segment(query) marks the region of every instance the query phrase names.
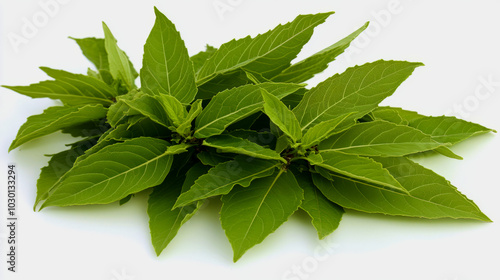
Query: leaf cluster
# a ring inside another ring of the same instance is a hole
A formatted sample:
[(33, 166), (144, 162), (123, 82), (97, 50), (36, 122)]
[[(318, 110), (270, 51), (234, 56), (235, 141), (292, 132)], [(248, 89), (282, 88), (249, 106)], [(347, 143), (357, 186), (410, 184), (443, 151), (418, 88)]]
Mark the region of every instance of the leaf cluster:
[[(50, 98), (60, 100), (63, 105), (48, 108), (41, 114), (29, 117), (10, 147), (10, 151), (29, 141), (60, 130), (80, 139), (62, 152), (52, 155), (48, 165), (42, 169), (37, 185), (36, 207), (61, 206), (126, 202), (139, 192), (151, 190), (148, 209), (152, 242), (158, 255), (168, 245), (182, 225), (199, 210), (205, 199), (220, 197), (222, 201), (220, 220), (234, 251), (234, 261), (275, 230), (300, 208), (309, 214), (320, 239), (337, 229), (345, 209), (392, 215), (431, 218), (460, 218), (490, 221), (476, 205), (441, 176), (411, 160), (412, 155), (437, 153), (459, 159), (448, 147), (472, 136), (493, 131), (480, 125), (447, 116), (432, 117), (399, 108), (378, 106), (380, 102), (394, 93), (421, 63), (381, 60), (350, 68), (323, 81), (309, 90), (304, 83), (325, 69), (369, 24), (364, 25), (338, 42), (299, 62), (291, 63), (311, 37), (315, 27), (324, 22), (332, 13), (300, 15), (294, 20), (257, 36), (230, 41), (217, 48), (207, 46), (206, 50), (191, 57), (173, 23), (155, 8), (156, 20), (144, 47), (142, 67), (138, 73), (104, 23), (104, 38), (74, 39), (94, 67), (86, 75), (40, 67), (53, 79), (26, 86), (5, 86), (19, 93), (34, 98)], [(135, 84), (139, 76), (140, 88)]]

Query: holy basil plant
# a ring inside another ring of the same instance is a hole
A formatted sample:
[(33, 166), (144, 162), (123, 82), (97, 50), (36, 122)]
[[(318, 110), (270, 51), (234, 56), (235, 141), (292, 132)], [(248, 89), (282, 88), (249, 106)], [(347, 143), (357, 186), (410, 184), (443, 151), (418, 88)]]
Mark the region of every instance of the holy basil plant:
[[(174, 24), (155, 8), (156, 21), (145, 44), (141, 70), (137, 72), (104, 23), (104, 39), (94, 38), (74, 39), (84, 54), (96, 66), (84, 75), (42, 67), (44, 72), (53, 79), (26, 86), (5, 86), (10, 89), (33, 98), (50, 98), (59, 100), (62, 105), (48, 108), (41, 114), (29, 117), (10, 146), (10, 151), (29, 141), (57, 131), (70, 134), (78, 139), (64, 151), (53, 155), (38, 179), (35, 208), (92, 204), (125, 203), (136, 193), (150, 190), (148, 209), (151, 237), (156, 253), (160, 254), (174, 237), (182, 225), (194, 215), (206, 199), (218, 196), (222, 201), (220, 220), (234, 252), (234, 261), (273, 232), (300, 208), (309, 214), (320, 239), (337, 229), (345, 209), (390, 215), (430, 218), (454, 218), (490, 221), (475, 204), (442, 177), (411, 160), (414, 155), (440, 154), (459, 159), (448, 147), (472, 136), (493, 131), (480, 125), (447, 116), (432, 117), (399, 108), (377, 106), (387, 97), (423, 63), (381, 60), (350, 68), (325, 80), (312, 88), (306, 88), (304, 82), (325, 69), (368, 25), (364, 25), (338, 42), (298, 62), (291, 63), (313, 34), (313, 30), (333, 13), (300, 15), (294, 20), (253, 38), (249, 36), (222, 44), (218, 49), (211, 46), (191, 57)], [(140, 77), (140, 88), (135, 84)]]

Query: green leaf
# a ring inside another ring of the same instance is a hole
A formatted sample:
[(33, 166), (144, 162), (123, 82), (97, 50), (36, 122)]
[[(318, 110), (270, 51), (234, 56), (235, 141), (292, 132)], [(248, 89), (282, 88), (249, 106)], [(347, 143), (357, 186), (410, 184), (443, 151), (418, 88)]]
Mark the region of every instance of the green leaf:
[(166, 138), (170, 136), (170, 131), (164, 127), (152, 121), (148, 118), (143, 117), (133, 124), (128, 123), (124, 123), (117, 126), (111, 129), (109, 133), (105, 138), (107, 140), (111, 139), (118, 141), (124, 141), (129, 139), (141, 137), (145, 137)]
[(229, 125), (255, 113), (262, 109), (263, 105), (263, 101), (260, 90), (264, 89), (278, 98), (282, 98), (287, 95), (292, 93), (300, 88), (300, 85), (291, 84), (269, 83), (265, 83), (257, 85), (246, 85), (241, 87), (235, 88), (218, 93), (208, 104), (196, 120), (195, 124), (196, 128), (194, 136), (197, 138), (206, 138), (210, 136), (221, 134), (225, 129)]
[(303, 45), (309, 40), (312, 35), (314, 27), (324, 22), (333, 12), (313, 15), (300, 15), (293, 21), (284, 25), (280, 25), (274, 29), (263, 34), (256, 36), (255, 38), (247, 37), (237, 40), (233, 40), (222, 45), (206, 62), (200, 70), (198, 74), (198, 85), (203, 84), (219, 74), (224, 74), (242, 68), (258, 73), (262, 74), (263, 77), (269, 78), (274, 76), (290, 65), (290, 61), (293, 60), (300, 51)]
[(316, 155), (311, 155), (307, 158), (311, 164), (318, 166), (350, 178), (350, 180), (360, 180), (380, 185), (393, 191), (407, 193), (407, 192), (401, 185), (382, 165), (372, 159), (355, 155), (351, 155), (333, 151), (323, 152)]
[(292, 173), (281, 170), (268, 177), (259, 179), (253, 181), (248, 188), (239, 187), (235, 188), (232, 192), (222, 198), (223, 204), (220, 216), (222, 226), (225, 231), (233, 249), (235, 262), (249, 249), (255, 245), (262, 242), (266, 237), (277, 229), (282, 224), (298, 209), (304, 196), (303, 192)]
[(54, 185), (65, 173), (71, 169), (76, 159), (83, 154), (87, 150), (95, 144), (95, 139), (86, 139), (77, 143), (76, 143), (69, 149), (58, 153), (51, 156), (47, 166), (41, 168), (41, 172), (37, 182), (37, 194), (34, 206), (34, 210), (40, 201), (46, 199), (50, 190)]
[(66, 71), (48, 68), (49, 67), (41, 67), (39, 68), (49, 76), (53, 78), (57, 81), (68, 85), (79, 91), (84, 96), (94, 96), (109, 100), (113, 99), (117, 95), (117, 91), (110, 86), (104, 82), (98, 79), (91, 77), (79, 74), (74, 74)]
[(277, 160), (286, 163), (286, 162), (280, 155), (280, 154), (270, 149), (261, 146), (248, 140), (236, 137), (229, 135), (216, 135), (208, 138), (203, 141), (203, 145), (215, 148), (220, 152), (227, 153), (234, 153), (241, 154), (257, 158), (273, 160)]
[(154, 25), (144, 47), (143, 66), (141, 70), (141, 89), (148, 94), (159, 95), (165, 94), (170, 95), (176, 98), (182, 103), (187, 104), (194, 100), (197, 91), (194, 74), (193, 65), (189, 58), (187, 50), (181, 37), (174, 24), (164, 15), (159, 10), (155, 8), (156, 20)]
[(298, 121), (293, 112), (289, 109), (275, 96), (270, 94), (264, 90), (260, 90), (264, 101), (263, 107), (263, 111), (270, 119), (281, 131), (292, 139), (294, 143), (298, 142), (302, 136), (302, 132)]
[(83, 137), (87, 138), (88, 137), (99, 136), (106, 132), (110, 127), (106, 122), (105, 118), (94, 120), (85, 123), (71, 126), (63, 128), (60, 132), (69, 134), (74, 137)]
[(281, 99), (281, 100), (288, 108), (292, 109), (296, 107), (300, 102), (302, 99), (304, 95), (307, 90), (305, 89), (301, 89)]
[(153, 138), (141, 137), (108, 146), (78, 162), (54, 185), (49, 196), (42, 207), (94, 204), (104, 204), (117, 201), (129, 195), (160, 184), (169, 172), (174, 154), (185, 152), (187, 147), (185, 144), (170, 146), (168, 142)]
[(119, 205), (121, 206), (127, 203), (131, 200), (134, 195), (135, 194), (131, 194), (127, 196), (126, 197), (121, 199), (120, 201), (119, 199)]
[(399, 181), (404, 188), (408, 190), (409, 194), (394, 192), (370, 183), (353, 181), (333, 175), (333, 182), (317, 174), (313, 174), (314, 183), (328, 199), (346, 208), (365, 212), (428, 218), (432, 219), (449, 217), (475, 219), (485, 221), (490, 221), (472, 201), (468, 199), (445, 179), (433, 172), (405, 158), (374, 158), (379, 162)]
[(314, 77), (314, 75), (323, 71), (327, 68), (329, 63), (333, 61), (338, 55), (342, 54), (345, 50), (355, 38), (367, 28), (369, 23), (368, 22), (360, 28), (338, 42), (312, 55), (305, 59), (290, 66), (271, 79), (272, 81), (279, 82), (302, 83)]
[(237, 129), (232, 131), (227, 132), (227, 134), (236, 137), (245, 139), (249, 141), (257, 144), (264, 147), (268, 147), (271, 148), (275, 146), (276, 142), (276, 138), (270, 131), (266, 130), (257, 131), (255, 130), (241, 129)]
[(226, 162), (232, 159), (232, 155), (225, 155), (218, 153), (214, 151), (203, 151), (197, 154), (197, 158), (199, 159), (202, 164), (210, 166), (216, 166), (221, 163)]
[(310, 175), (305, 172), (302, 173), (294, 172), (295, 177), (299, 185), (304, 190), (304, 199), (301, 204), (300, 208), (307, 212), (312, 219), (312, 223), (317, 232), (320, 239), (324, 238), (333, 232), (338, 227), (344, 212), (343, 208), (327, 199), (315, 186)]
[(198, 200), (204, 199), (210, 197), (229, 193), (235, 185), (240, 185), (247, 188), (254, 179), (265, 177), (272, 175), (279, 163), (272, 161), (251, 158), (244, 156), (236, 156), (233, 160), (222, 163), (213, 168), (206, 174), (197, 179), (194, 185), (186, 192), (179, 197), (174, 207), (181, 207)]
[(336, 151), (351, 154), (370, 156), (402, 156), (435, 149), (444, 145), (437, 142), (429, 136), (414, 128), (402, 125), (398, 125), (384, 121), (372, 121), (374, 122), (360, 123), (341, 133), (335, 135), (320, 143), (318, 147), (320, 151)]
[(27, 120), (20, 128), (15, 139), (9, 148), (10, 151), (29, 141), (55, 132), (63, 128), (85, 123), (92, 120), (103, 118), (106, 114), (106, 108), (99, 104), (89, 105), (81, 107), (66, 107), (60, 106), (50, 107), (43, 112), (42, 114), (30, 116)]
[(327, 121), (320, 122), (309, 129), (304, 135), (301, 142), (302, 147), (306, 149), (319, 144), (320, 142), (337, 133), (339, 133), (346, 129), (355, 124), (351, 119), (350, 123), (347, 119), (352, 113), (348, 113)]
[(34, 98), (45, 98), (58, 99), (66, 105), (83, 105), (91, 103), (97, 103), (105, 105), (109, 105), (113, 103), (112, 99), (117, 95), (116, 91), (104, 82), (92, 77), (79, 74), (75, 74), (60, 70), (51, 69), (46, 67), (41, 67), (41, 69), (56, 80), (49, 80), (27, 86), (2, 86), (24, 95)]
[(178, 127), (186, 118), (187, 116), (187, 112), (185, 106), (179, 101), (174, 97), (169, 95), (160, 95), (154, 97), (158, 100), (159, 100), (165, 109), (165, 111), (169, 119), (172, 123), (174, 127)]
[(241, 70), (238, 70), (233, 72), (225, 74), (218, 75), (218, 76), (203, 84), (198, 86), (198, 93), (196, 97), (198, 99), (210, 99), (214, 96), (220, 92), (230, 89), (242, 86), (248, 84), (252, 84), (252, 81), (249, 80), (247, 75), (245, 71)]
[(194, 70), (196, 74), (199, 70), (200, 70), (203, 65), (217, 50), (217, 49), (212, 46), (206, 44), (205, 51), (201, 51), (195, 55), (191, 56), (190, 59), (192, 61)]
[(398, 86), (411, 75), (415, 68), (422, 65), (421, 63), (413, 63), (402, 61), (386, 61), (380, 60), (375, 62), (353, 67), (348, 69), (344, 72), (333, 76), (307, 92), (302, 100), (297, 107), (293, 110), (299, 121), (303, 131), (323, 121), (330, 120), (338, 116), (353, 112), (356, 112), (349, 118), (356, 119), (360, 118), (376, 108), (381, 101), (394, 93)]
[(202, 100), (198, 99), (191, 104), (191, 106), (187, 115), (177, 128), (176, 130), (181, 136), (186, 137), (191, 134), (192, 123), (197, 116), (201, 113), (203, 108), (202, 105)]
[(427, 116), (419, 114), (417, 112), (405, 110), (400, 108), (388, 107), (381, 107), (372, 112), (373, 116), (377, 119), (387, 120), (391, 122), (404, 124), (415, 128), (430, 136), (437, 142), (455, 144), (474, 136), (490, 132), (496, 132), (496, 131), (477, 124), (450, 116)]
[(120, 80), (124, 83), (125, 87), (129, 90), (136, 88), (134, 81), (135, 79), (131, 65), (129, 60), (125, 53), (118, 47), (117, 42), (115, 38), (105, 23), (102, 23), (105, 37), (105, 48), (108, 55), (108, 59), (110, 71), (112, 75), (115, 79)]
[(424, 117), (426, 117), (415, 112), (393, 107), (378, 107), (370, 113), (375, 120), (384, 120), (398, 124), (404, 125), (408, 125), (411, 121), (419, 119)]
[(201, 202), (189, 205), (171, 210), (177, 198), (184, 190), (185, 186), (190, 186), (194, 183), (195, 179), (204, 174), (208, 171), (208, 167), (198, 163), (189, 169), (185, 176), (180, 177), (168, 175), (166, 180), (160, 185), (155, 187), (149, 198), (148, 205), (149, 224), (151, 235), (152, 243), (158, 256), (161, 253), (176, 235), (181, 226), (194, 215), (201, 205)]
[(109, 70), (109, 66), (108, 57), (105, 46), (105, 40), (100, 38), (94, 38), (92, 37), (79, 39), (70, 37), (71, 39), (75, 40), (81, 49), (83, 54), (88, 60), (94, 64), (97, 70), (105, 69), (103, 70)]
[(436, 141), (442, 143), (448, 143), (455, 144), (474, 136), (494, 131), (478, 124), (455, 118), (456, 117), (439, 116), (441, 117), (424, 117), (410, 122), (408, 126), (414, 127), (431, 136)]
[[(163, 126), (168, 127), (172, 126), (169, 116), (175, 116), (176, 111), (174, 109), (179, 109), (179, 107), (175, 107), (173, 106), (167, 109), (167, 101), (161, 96), (152, 96), (140, 92), (130, 96), (129, 95), (118, 98), (116, 103), (110, 107), (108, 114), (108, 120), (113, 127), (125, 120), (127, 116), (132, 116), (140, 114), (149, 118), (153, 121)], [(186, 109), (180, 104), (181, 106), (181, 112)]]

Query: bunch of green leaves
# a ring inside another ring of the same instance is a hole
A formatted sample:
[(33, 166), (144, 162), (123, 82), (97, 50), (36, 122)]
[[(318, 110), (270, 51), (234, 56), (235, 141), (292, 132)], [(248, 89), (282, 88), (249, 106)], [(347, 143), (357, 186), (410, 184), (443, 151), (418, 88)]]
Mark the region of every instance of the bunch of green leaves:
[[(12, 143), (10, 151), (31, 140), (60, 130), (80, 139), (63, 151), (53, 155), (41, 172), (37, 185), (36, 207), (115, 203), (124, 204), (136, 193), (151, 189), (148, 210), (152, 242), (158, 255), (169, 244), (181, 226), (196, 213), (206, 199), (218, 196), (222, 201), (220, 220), (234, 251), (234, 261), (275, 230), (300, 208), (309, 214), (320, 239), (337, 229), (345, 209), (392, 215), (431, 218), (459, 218), (491, 221), (479, 209), (444, 178), (411, 160), (411, 156), (437, 153), (459, 159), (448, 147), (472, 136), (493, 131), (482, 126), (452, 117), (430, 117), (399, 108), (377, 106), (381, 101), (394, 93), (397, 88), (421, 63), (381, 60), (350, 68), (329, 78), (308, 90), (303, 83), (325, 69), (369, 24), (364, 25), (340, 41), (296, 63), (291, 63), (313, 34), (313, 30), (333, 13), (301, 15), (294, 20), (257, 36), (228, 41), (217, 48), (207, 46), (206, 50), (190, 57), (184, 43), (172, 22), (155, 8), (156, 20), (145, 45), (141, 71), (137, 72), (104, 23), (104, 39), (92, 38), (74, 39), (95, 67), (85, 75), (41, 67), (53, 79), (28, 86), (6, 86), (16, 92), (35, 98), (46, 97), (62, 101), (62, 106), (49, 107), (41, 114), (29, 117)], [(140, 76), (140, 89), (134, 82)]]

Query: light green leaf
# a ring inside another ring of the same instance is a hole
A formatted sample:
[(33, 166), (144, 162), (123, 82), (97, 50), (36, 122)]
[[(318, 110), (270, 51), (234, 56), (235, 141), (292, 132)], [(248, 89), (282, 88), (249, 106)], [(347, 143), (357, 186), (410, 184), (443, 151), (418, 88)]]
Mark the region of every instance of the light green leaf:
[(290, 65), (290, 61), (293, 60), (300, 51), (303, 45), (309, 40), (312, 35), (314, 27), (324, 22), (333, 12), (313, 15), (300, 15), (293, 21), (284, 25), (280, 25), (274, 29), (263, 34), (256, 36), (255, 38), (247, 37), (237, 40), (233, 40), (222, 45), (206, 62), (200, 70), (198, 74), (198, 85), (202, 85), (216, 76), (222, 74), (234, 71), (240, 68), (244, 68), (253, 72), (260, 73), (264, 77), (269, 78), (274, 76)]
[(375, 120), (385, 120), (394, 123), (404, 125), (408, 125), (411, 121), (419, 119), (424, 117), (426, 117), (415, 112), (406, 110), (400, 108), (392, 107), (378, 107), (370, 113)]
[(158, 95), (160, 96), (155, 96), (156, 99), (160, 101), (163, 106), (168, 117), (174, 126), (174, 127), (178, 127), (185, 120), (187, 116), (187, 112), (185, 106), (181, 103), (175, 97), (168, 95)]
[(329, 63), (333, 61), (338, 55), (342, 54), (354, 39), (368, 27), (368, 22), (360, 28), (338, 42), (314, 54), (303, 60), (292, 65), (285, 69), (275, 77), (271, 78), (272, 81), (279, 82), (302, 83), (314, 77), (315, 74), (320, 73), (326, 69)]
[(197, 116), (201, 113), (203, 108), (202, 105), (202, 101), (203, 100), (199, 99), (192, 103), (188, 113), (187, 115), (177, 128), (176, 130), (181, 136), (186, 137), (191, 133), (192, 123)]
[(105, 117), (107, 110), (101, 104), (94, 104), (81, 107), (74, 106), (70, 107), (57, 106), (46, 109), (42, 114), (30, 116), (24, 124), (20, 128), (16, 137), (9, 148), (10, 151), (29, 141), (55, 132), (63, 128), (85, 123), (89, 121), (99, 119)]
[(131, 65), (129, 60), (125, 53), (117, 46), (117, 41), (105, 23), (102, 23), (105, 37), (105, 48), (108, 55), (108, 59), (110, 71), (114, 79), (120, 80), (124, 83), (125, 87), (129, 90), (136, 88), (134, 81), (135, 79)]
[(429, 136), (414, 128), (402, 125), (397, 125), (389, 122), (379, 121), (360, 123), (341, 133), (335, 135), (320, 143), (318, 147), (320, 151), (337, 151), (345, 153), (369, 156), (402, 156), (435, 149), (444, 145), (436, 142)]
[(262, 89), (261, 92), (264, 102), (263, 107), (263, 111), (278, 128), (285, 134), (291, 138), (294, 143), (298, 142), (302, 136), (302, 132), (298, 121), (293, 112), (284, 105), (278, 98)]
[(293, 110), (299, 121), (303, 131), (305, 131), (316, 124), (325, 121), (330, 120), (336, 117), (348, 113), (357, 112), (350, 116), (353, 120), (360, 118), (376, 108), (381, 101), (394, 93), (398, 86), (411, 75), (415, 68), (422, 65), (421, 63), (413, 63), (402, 61), (386, 61), (380, 60), (375, 62), (353, 67), (348, 69), (344, 72), (333, 76), (307, 92), (302, 100), (297, 107)]
[(472, 201), (468, 199), (445, 179), (433, 172), (405, 158), (374, 158), (379, 162), (399, 181), (404, 188), (408, 190), (409, 194), (394, 192), (370, 183), (356, 182), (332, 175), (335, 180), (331, 181), (317, 174), (313, 174), (314, 183), (328, 199), (346, 208), (365, 212), (428, 218), (432, 219), (449, 217), (454, 218), (465, 218), (490, 221)]
[(304, 190), (304, 199), (301, 204), (300, 208), (307, 212), (312, 219), (312, 223), (316, 230), (320, 239), (322, 239), (332, 233), (338, 227), (344, 212), (343, 208), (327, 199), (315, 186), (312, 181), (310, 174), (306, 173), (294, 172), (295, 177), (299, 185)]
[(259, 73), (250, 71), (250, 70), (243, 69), (243, 70), (247, 76), (247, 77), (251, 82), (255, 84), (259, 84), (267, 82), (272, 82), (272, 81), (264, 77)]
[(190, 59), (192, 61), (194, 70), (196, 74), (199, 71), (203, 65), (217, 50), (218, 49), (211, 46), (206, 44), (205, 51), (201, 51), (195, 55), (191, 56)]
[(302, 147), (306, 149), (319, 144), (320, 142), (337, 133), (339, 133), (346, 129), (355, 124), (353, 120), (346, 120), (352, 113), (348, 113), (330, 120), (324, 121), (317, 124), (310, 128), (304, 135), (301, 142)]
[(117, 201), (129, 195), (160, 184), (169, 172), (174, 154), (185, 152), (187, 147), (185, 144), (170, 146), (168, 142), (154, 138), (141, 137), (108, 146), (78, 162), (54, 185), (49, 196), (42, 207), (94, 204), (104, 204)]
[(301, 88), (300, 85), (291, 84), (269, 83), (264, 83), (257, 85), (246, 85), (241, 87), (235, 88), (218, 93), (203, 110), (196, 120), (195, 124), (196, 128), (194, 136), (197, 138), (206, 138), (210, 136), (221, 134), (227, 126), (259, 111), (263, 106), (263, 101), (260, 90), (264, 89), (278, 98), (282, 98), (287, 95)]
[(350, 178), (349, 180), (362, 181), (373, 183), (397, 192), (408, 193), (395, 178), (379, 163), (372, 159), (355, 155), (351, 155), (333, 151), (322, 152), (314, 156), (310, 156), (307, 158), (313, 165), (318, 166)]
[(229, 193), (235, 185), (240, 185), (247, 188), (254, 179), (265, 177), (272, 175), (274, 171), (279, 164), (275, 161), (271, 161), (252, 158), (244, 156), (236, 156), (233, 160), (222, 163), (211, 169), (207, 174), (200, 177), (190, 189), (179, 197), (174, 207), (181, 207), (198, 200), (204, 199), (210, 197)]
[(208, 138), (203, 141), (203, 145), (215, 148), (219, 151), (225, 153), (234, 153), (241, 154), (257, 158), (273, 160), (277, 160), (286, 163), (286, 162), (280, 155), (280, 154), (270, 149), (261, 146), (248, 140), (236, 137), (229, 135), (216, 135)]
[(182, 103), (187, 104), (194, 100), (197, 91), (194, 74), (193, 65), (189, 58), (187, 50), (181, 37), (174, 24), (164, 15), (159, 10), (155, 8), (156, 20), (144, 47), (143, 66), (141, 70), (141, 89), (148, 94), (159, 95), (165, 94), (173, 96)]
[(249, 249), (255, 245), (262, 242), (267, 236), (273, 232), (291, 216), (299, 207), (304, 197), (303, 191), (298, 184), (292, 172), (284, 172), (281, 170), (268, 177), (259, 179), (253, 181), (248, 188), (239, 187), (235, 188), (232, 192), (222, 198), (223, 204), (220, 216), (222, 226), (225, 231), (233, 249), (235, 262)]
[(171, 210), (177, 198), (184, 189), (185, 186), (190, 186), (194, 183), (195, 179), (204, 174), (208, 171), (208, 167), (198, 163), (189, 169), (185, 176), (179, 177), (172, 175), (168, 175), (165, 181), (160, 185), (155, 187), (149, 198), (148, 203), (149, 226), (150, 228), (152, 243), (158, 256), (161, 253), (176, 235), (181, 226), (193, 216), (202, 204), (201, 202), (188, 205), (184, 207)]

